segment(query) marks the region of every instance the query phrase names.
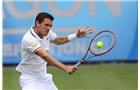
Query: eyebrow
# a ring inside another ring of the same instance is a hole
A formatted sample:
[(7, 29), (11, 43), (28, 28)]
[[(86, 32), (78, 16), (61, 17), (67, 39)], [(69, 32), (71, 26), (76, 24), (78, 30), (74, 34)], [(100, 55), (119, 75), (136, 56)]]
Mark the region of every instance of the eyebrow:
[(52, 25), (48, 24), (44, 24), (47, 26), (51, 26), (52, 28)]

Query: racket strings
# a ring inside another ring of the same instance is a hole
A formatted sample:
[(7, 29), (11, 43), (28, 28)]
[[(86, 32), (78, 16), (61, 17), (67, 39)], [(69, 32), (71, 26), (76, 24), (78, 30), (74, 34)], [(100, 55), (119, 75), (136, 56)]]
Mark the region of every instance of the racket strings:
[[(114, 38), (115, 39), (112, 33), (108, 32), (103, 32), (105, 33), (102, 33), (96, 36), (93, 40), (90, 45), (90, 49), (91, 53), (95, 54), (96, 55), (105, 53), (109, 50), (111, 50), (109, 49), (113, 46), (114, 42)], [(99, 48), (98, 48), (96, 44), (97, 44), (98, 40), (99, 41), (103, 42), (103, 47)]]

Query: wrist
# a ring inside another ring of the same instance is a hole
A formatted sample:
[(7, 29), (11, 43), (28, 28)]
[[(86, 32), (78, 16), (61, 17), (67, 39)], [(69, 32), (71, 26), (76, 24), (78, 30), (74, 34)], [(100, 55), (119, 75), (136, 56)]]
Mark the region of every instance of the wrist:
[(68, 35), (68, 40), (70, 41), (74, 40), (78, 38), (75, 32), (74, 34), (72, 34)]

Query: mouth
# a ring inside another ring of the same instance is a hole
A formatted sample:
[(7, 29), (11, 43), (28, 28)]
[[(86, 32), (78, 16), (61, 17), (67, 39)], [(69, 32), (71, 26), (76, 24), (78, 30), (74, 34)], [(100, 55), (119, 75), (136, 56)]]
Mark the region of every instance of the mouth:
[(45, 36), (46, 35), (50, 32), (45, 32)]
[(48, 34), (49, 32), (50, 31), (45, 32)]
[(46, 36), (49, 32), (49, 31), (48, 28), (45, 32)]

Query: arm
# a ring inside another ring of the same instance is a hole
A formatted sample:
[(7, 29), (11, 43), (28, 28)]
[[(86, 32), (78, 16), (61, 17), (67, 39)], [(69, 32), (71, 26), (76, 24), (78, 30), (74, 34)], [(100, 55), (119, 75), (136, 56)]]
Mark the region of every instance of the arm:
[(69, 42), (68, 37), (69, 36), (60, 36), (62, 37), (57, 37), (55, 40), (51, 41), (53, 43), (59, 45), (64, 44), (68, 42)]
[(92, 32), (91, 30), (93, 29), (89, 28), (87, 27), (89, 26), (86, 27), (82, 30), (78, 29), (78, 32), (67, 36), (64, 36), (58, 37), (54, 40), (50, 42), (54, 43), (58, 45), (67, 43), (75, 39), (80, 38), (87, 37), (88, 38), (90, 37), (86, 35), (89, 34), (93, 33)]
[(63, 70), (69, 74), (70, 73), (71, 74), (76, 71), (77, 68), (74, 66), (67, 66), (61, 63), (54, 58), (50, 55), (42, 48), (39, 49), (34, 53), (38, 55), (47, 62)]

